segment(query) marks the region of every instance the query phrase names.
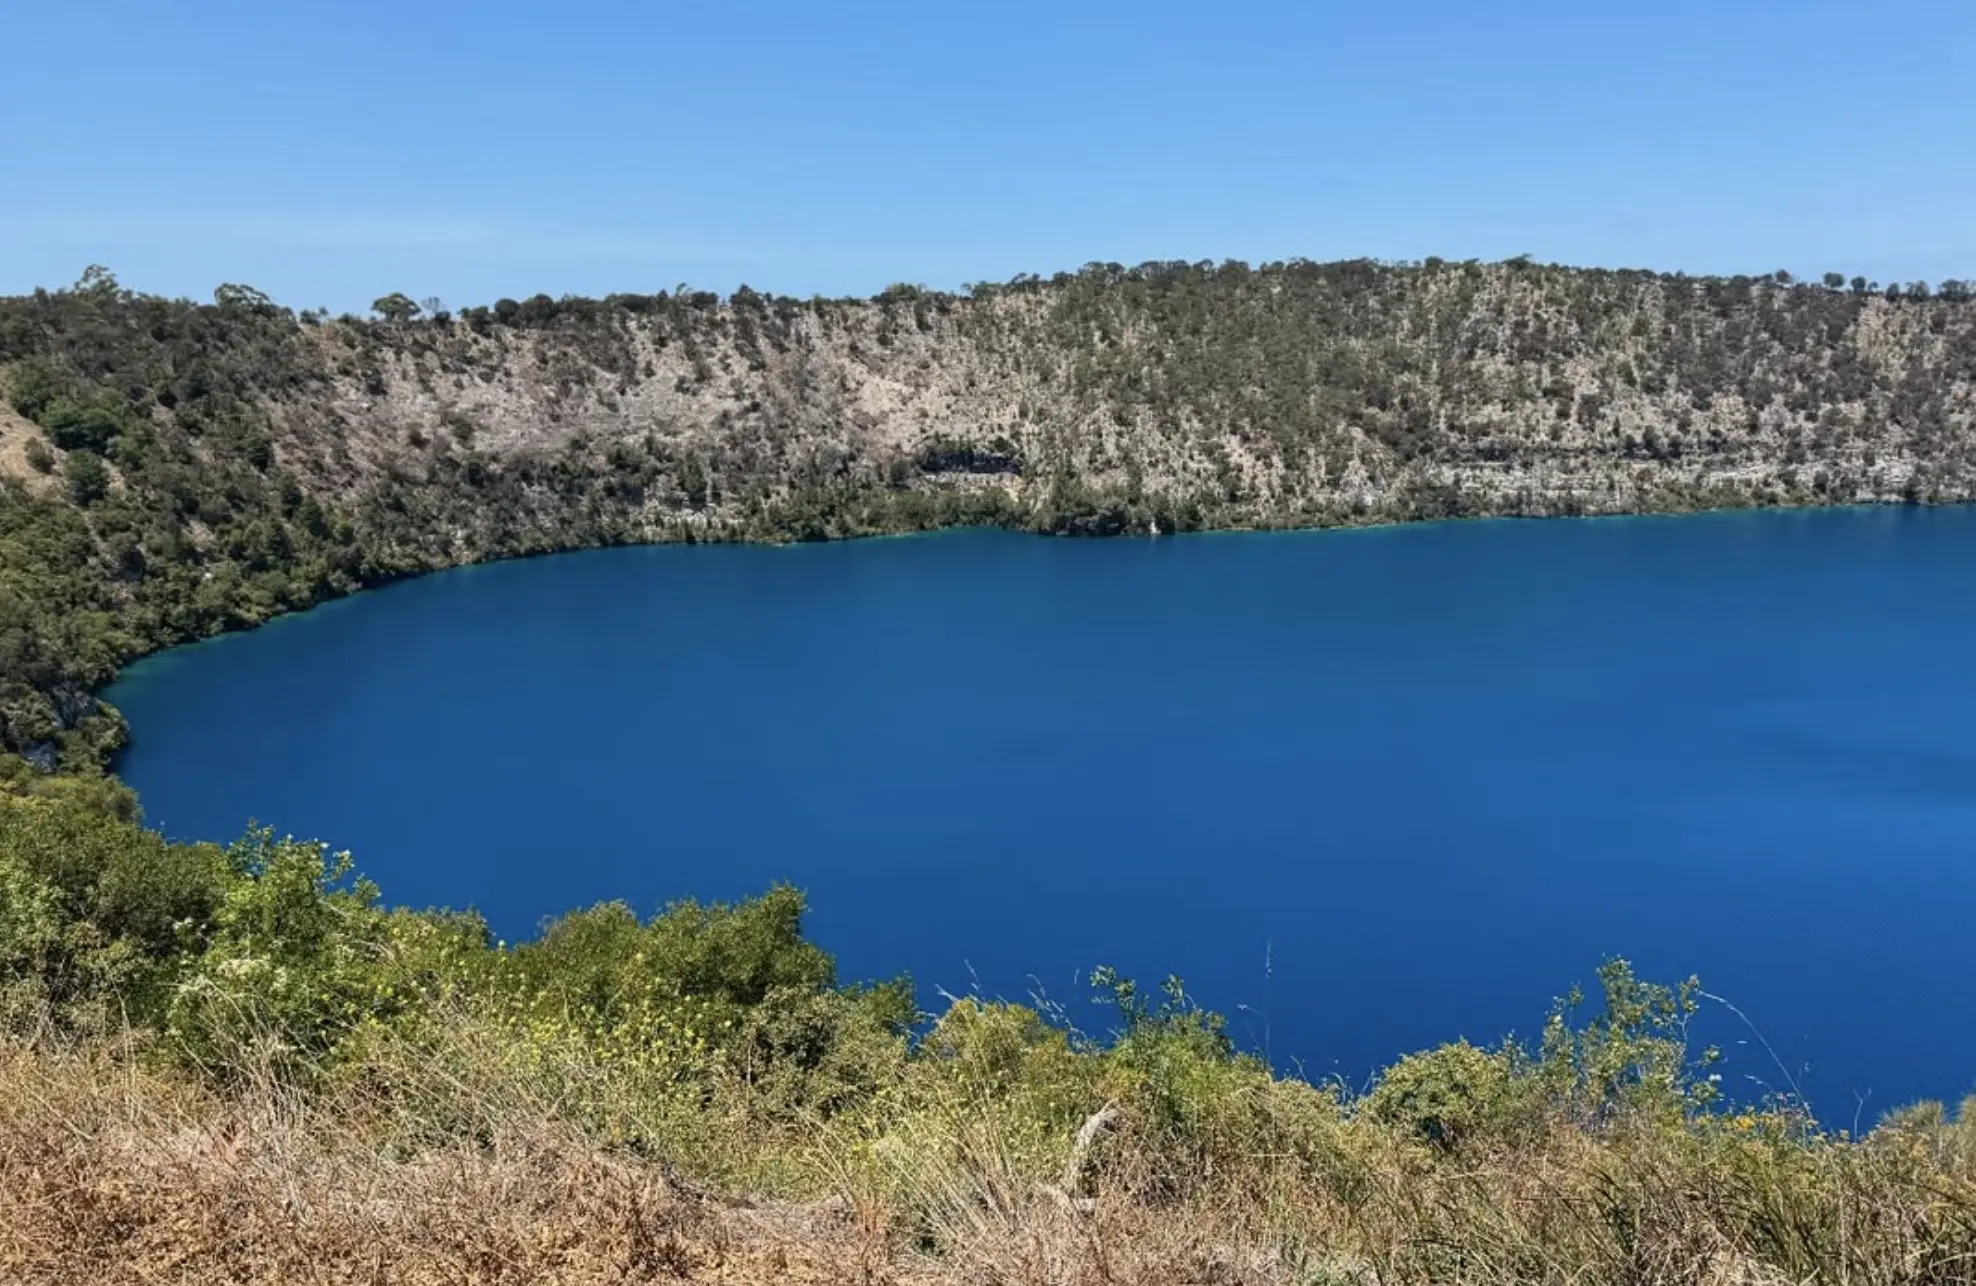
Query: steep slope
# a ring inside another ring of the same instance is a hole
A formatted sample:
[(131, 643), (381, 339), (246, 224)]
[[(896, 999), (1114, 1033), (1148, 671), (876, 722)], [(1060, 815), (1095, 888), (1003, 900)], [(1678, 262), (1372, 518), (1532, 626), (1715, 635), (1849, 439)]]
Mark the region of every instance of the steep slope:
[(17, 419), (2, 427), (0, 514), (0, 741), (43, 762), (98, 763), (122, 730), (86, 696), (127, 656), (304, 605), (392, 575), (490, 557), (627, 540), (821, 538), (981, 521), (1070, 533), (1332, 524), (1465, 515), (1605, 513), (1730, 505), (1967, 500), (1976, 484), (1976, 307), (1961, 284), (1883, 292), (1780, 281), (1429, 261), (1425, 264), (1109, 265), (949, 295), (898, 286), (871, 300), (792, 300), (751, 292), (529, 300), (412, 320), (408, 300), (380, 323), (291, 313), (246, 287), (222, 286), (210, 306), (132, 295), (98, 269), (72, 289), (0, 301), (0, 359)]

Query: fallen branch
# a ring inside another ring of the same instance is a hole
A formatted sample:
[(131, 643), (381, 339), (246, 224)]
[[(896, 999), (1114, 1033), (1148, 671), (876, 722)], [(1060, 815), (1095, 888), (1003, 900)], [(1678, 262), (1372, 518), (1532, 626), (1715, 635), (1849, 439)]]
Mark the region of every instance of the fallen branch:
[(1108, 1103), (1085, 1120), (1075, 1136), (1059, 1182), (1047, 1189), (1069, 1213), (1088, 1215), (1096, 1208), (1095, 1198), (1077, 1196), (1090, 1162), (1090, 1154), (1098, 1139), (1115, 1125), (1121, 1113), (1115, 1103)]

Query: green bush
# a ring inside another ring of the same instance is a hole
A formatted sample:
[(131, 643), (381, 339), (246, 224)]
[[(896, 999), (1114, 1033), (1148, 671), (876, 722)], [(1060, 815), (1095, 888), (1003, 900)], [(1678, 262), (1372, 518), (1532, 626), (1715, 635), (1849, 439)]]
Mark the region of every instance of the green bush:
[(1463, 1040), (1434, 1050), (1409, 1055), (1384, 1071), (1371, 1091), (1361, 1100), (1358, 1108), (1372, 1119), (1400, 1128), (1449, 1150), (1479, 1135), (1498, 1132), (1523, 1114), (1528, 1100), (1519, 1090), (1511, 1057), (1506, 1052), (1485, 1052)]
[(680, 1075), (699, 1076), (719, 1065), (756, 1087), (765, 1110), (789, 1114), (805, 1110), (837, 1111), (876, 1092), (874, 1070), (895, 1060), (914, 1012), (905, 980), (873, 987), (837, 988), (831, 958), (801, 936), (802, 894), (785, 886), (736, 905), (678, 902), (643, 924), (623, 903), (605, 904), (562, 917), (536, 941), (516, 947), (490, 969), (494, 997), (534, 1039), (574, 1038), (608, 1061), (670, 1067)]
[(107, 398), (80, 401), (67, 397), (59, 397), (42, 409), (37, 419), (55, 445), (65, 450), (105, 453), (130, 423), (130, 416), (122, 406)]
[(739, 1077), (768, 1116), (839, 1112), (869, 1102), (895, 1077), (915, 1014), (907, 982), (839, 988), (829, 956), (801, 936), (802, 896), (786, 886), (737, 905), (678, 903), (644, 923), (619, 903), (566, 915), (536, 941), (513, 948), (496, 946), (478, 916), (384, 910), (370, 884), (352, 877), (349, 856), (257, 828), (231, 847), (173, 844), (118, 814), (123, 800), (84, 789), (90, 778), (42, 778), (15, 761), (0, 777), (0, 986), (7, 1020), (95, 1030), (120, 1021), (159, 1031), (168, 1054), (225, 1080), (262, 1072), (308, 1081), (337, 1070), (382, 1031), (420, 1040), (453, 1013), (501, 1028), (538, 1061), (559, 1049), (661, 1085)]
[(51, 986), (74, 976), (67, 960), (68, 945), (64, 940), (64, 920), (58, 892), (50, 884), (37, 878), (4, 849), (0, 849), (0, 1021), (15, 1030), (32, 1028), (50, 1012), (54, 999)]
[(624, 903), (610, 903), (569, 914), (551, 924), (539, 939), (515, 950), (510, 976), (517, 993), (544, 1008), (614, 1021), (633, 1011), (672, 1008), (693, 1011), (714, 1030), (731, 1030), (744, 1009), (779, 991), (810, 992), (830, 986), (835, 976), (828, 956), (801, 936), (802, 895), (783, 886), (756, 900), (733, 906), (680, 901), (643, 924)]
[(226, 876), (223, 895), (212, 911), (209, 932), (173, 988), (163, 1024), (174, 1054), (224, 1077), (264, 1069), (307, 1079), (332, 1064), (342, 1038), (364, 1024), (392, 1016), (419, 999), (404, 986), (402, 968), (390, 949), (389, 918), (378, 906), (375, 887), (351, 879), (349, 854), (330, 855), (325, 845), (275, 838), (270, 830), (256, 829), (225, 851)]
[(13, 905), (0, 932), (0, 973), (15, 996), (36, 996), (49, 1016), (63, 1026), (100, 1025), (113, 1015), (143, 1024), (159, 1017), (174, 972), (212, 925), (226, 886), (226, 862), (219, 849), (209, 845), (175, 845), (74, 798), (22, 798), (0, 794), (0, 878)]
[(102, 459), (90, 450), (72, 450), (67, 459), (65, 471), (70, 499), (78, 505), (87, 507), (96, 504), (108, 494), (110, 481), (109, 471)]
[(1691, 1058), (1686, 1039), (1687, 1023), (1699, 1006), (1701, 984), (1692, 977), (1673, 987), (1641, 981), (1625, 959), (1613, 958), (1598, 969), (1603, 1008), (1581, 1026), (1572, 1027), (1571, 1017), (1585, 1002), (1577, 988), (1556, 1003), (1546, 1024), (1534, 1073), (1549, 1095), (1583, 1119), (1596, 1123), (1623, 1114), (1667, 1120), (1714, 1101), (1718, 1095), (1716, 1078), (1706, 1073), (1720, 1060), (1720, 1051), (1710, 1046)]
[(47, 360), (30, 359), (19, 362), (12, 370), (9, 382), (9, 402), (17, 412), (31, 421), (39, 422), (52, 403), (65, 394), (64, 383)]

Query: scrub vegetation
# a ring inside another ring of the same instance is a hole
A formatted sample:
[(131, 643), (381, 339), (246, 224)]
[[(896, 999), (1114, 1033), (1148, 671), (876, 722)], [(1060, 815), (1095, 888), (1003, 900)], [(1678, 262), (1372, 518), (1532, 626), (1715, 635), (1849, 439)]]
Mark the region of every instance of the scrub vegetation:
[(1694, 981), (1662, 987), (1609, 960), (1588, 997), (1567, 993), (1520, 1044), (1455, 1044), (1401, 1058), (1366, 1085), (1304, 1082), (1240, 1050), (1176, 979), (1151, 987), (1103, 971), (1059, 1006), (963, 996), (922, 1014), (905, 980), (849, 983), (802, 933), (802, 896), (782, 887), (735, 906), (678, 903), (646, 919), (615, 903), (570, 913), (524, 944), (497, 943), (473, 915), (394, 909), (327, 847), (254, 830), (232, 845), (166, 843), (109, 771), (126, 730), (94, 694), (128, 658), (433, 567), (542, 550), (645, 540), (808, 539), (986, 521), (1063, 534), (1842, 501), (1968, 499), (1976, 313), (1963, 288), (1723, 279), (1428, 261), (1424, 264), (1109, 265), (946, 295), (901, 285), (872, 300), (788, 300), (749, 292), (516, 301), (456, 313), (394, 294), (367, 320), (294, 313), (235, 285), (204, 306), (131, 294), (98, 269), (70, 289), (0, 302), (0, 984), (0, 1279), (55, 1282), (532, 1281), (1877, 1283), (1976, 1280), (1976, 1115), (1927, 1103), (1841, 1130), (1792, 1095), (1725, 1100), (1687, 1021), (1705, 999)]
[(0, 800), (0, 976), (8, 1037), (0, 1046), (0, 1274), (22, 1281), (335, 1281), (1648, 1282), (1964, 1281), (1976, 1251), (1976, 1127), (1927, 1104), (1894, 1114), (1860, 1139), (1822, 1127), (1790, 1096), (1730, 1105), (1684, 1034), (1696, 986), (1657, 987), (1609, 961), (1592, 1004), (1561, 1000), (1530, 1045), (1451, 1045), (1400, 1059), (1364, 1089), (1285, 1078), (1239, 1050), (1175, 980), (1152, 992), (1101, 971), (1088, 1004), (1053, 1010), (964, 996), (921, 1016), (901, 982), (846, 986), (801, 931), (802, 897), (786, 887), (733, 907), (679, 903), (644, 921), (619, 904), (566, 915), (527, 944), (498, 944), (473, 916), (388, 909), (325, 848), (254, 831), (233, 846), (176, 845), (75, 798)]

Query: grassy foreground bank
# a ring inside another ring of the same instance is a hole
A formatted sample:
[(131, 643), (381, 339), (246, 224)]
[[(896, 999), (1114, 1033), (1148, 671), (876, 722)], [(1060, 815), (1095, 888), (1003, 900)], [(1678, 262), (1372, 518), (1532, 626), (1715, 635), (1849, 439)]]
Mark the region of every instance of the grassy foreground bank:
[(1534, 1048), (1447, 1046), (1399, 1060), (1364, 1093), (1272, 1076), (1172, 983), (1151, 993), (1101, 973), (1102, 1031), (1080, 1032), (1062, 1015), (968, 997), (919, 1016), (903, 984), (845, 985), (801, 929), (801, 896), (783, 888), (738, 906), (677, 905), (646, 921), (615, 904), (571, 914), (526, 945), (499, 945), (473, 917), (389, 910), (322, 847), (257, 833), (232, 846), (178, 845), (62, 793), (0, 795), (0, 1279), (54, 1282), (535, 1281), (1440, 1282), (1950, 1282), (1976, 1279), (1976, 1128), (1926, 1104), (1894, 1115), (1862, 1138), (1825, 1130), (1793, 1105), (1727, 1106), (1715, 1096), (1708, 1053), (1683, 1044), (1695, 987), (1649, 985), (1615, 961), (1600, 971), (1601, 1003), (1558, 1006)]

